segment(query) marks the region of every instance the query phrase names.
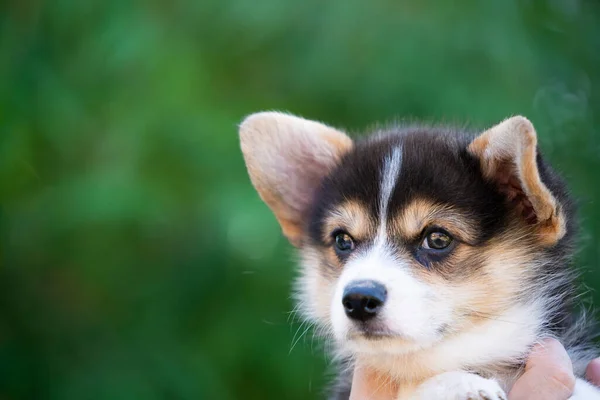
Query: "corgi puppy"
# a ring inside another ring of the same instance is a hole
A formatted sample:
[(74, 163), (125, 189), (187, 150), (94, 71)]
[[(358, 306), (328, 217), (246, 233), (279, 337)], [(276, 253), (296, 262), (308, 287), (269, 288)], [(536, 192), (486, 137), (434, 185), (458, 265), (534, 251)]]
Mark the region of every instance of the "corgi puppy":
[(530, 121), (520, 116), (512, 117), (479, 134), (447, 127), (393, 126), (355, 140), (339, 130), (318, 122), (276, 112), (263, 112), (248, 116), (240, 125), (241, 148), (251, 180), (263, 201), (271, 208), (289, 242), (299, 250), (301, 271), (297, 284), (297, 297), (304, 318), (320, 327), (333, 344), (339, 360), (346, 367), (331, 398), (349, 398), (353, 363), (359, 362), (392, 377), (399, 385), (398, 399), (506, 399), (506, 394), (520, 374), (530, 348), (542, 338), (555, 337), (566, 347), (578, 378), (573, 399), (600, 399), (600, 391), (582, 379), (587, 363), (597, 356), (586, 316), (575, 317), (575, 273), (570, 266), (576, 241), (576, 208), (562, 179), (550, 167), (538, 150), (536, 132)]

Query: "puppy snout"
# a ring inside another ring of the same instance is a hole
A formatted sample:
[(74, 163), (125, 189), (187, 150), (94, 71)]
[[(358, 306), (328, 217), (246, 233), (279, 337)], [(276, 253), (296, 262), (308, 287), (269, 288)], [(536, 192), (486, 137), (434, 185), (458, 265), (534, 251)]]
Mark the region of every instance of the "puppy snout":
[(342, 298), (342, 302), (346, 315), (353, 320), (361, 321), (365, 321), (374, 317), (380, 312), (385, 302), (387, 295), (387, 291), (384, 285), (375, 281), (367, 280), (369, 281), (360, 281), (352, 282), (346, 286)]

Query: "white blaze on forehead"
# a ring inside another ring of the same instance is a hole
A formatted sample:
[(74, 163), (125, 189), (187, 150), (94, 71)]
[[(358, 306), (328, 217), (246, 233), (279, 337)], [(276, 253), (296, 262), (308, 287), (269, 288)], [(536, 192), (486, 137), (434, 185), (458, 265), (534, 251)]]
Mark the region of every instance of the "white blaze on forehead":
[(401, 167), (402, 161), (402, 147), (395, 147), (389, 155), (384, 160), (381, 176), (379, 205), (380, 215), (380, 222), (377, 236), (376, 243), (380, 245), (385, 243), (386, 231), (386, 224), (388, 212), (388, 208), (392, 194), (394, 190)]
[(442, 302), (434, 290), (411, 273), (410, 262), (389, 245), (386, 227), (390, 202), (401, 170), (402, 160), (402, 147), (395, 147), (383, 161), (380, 178), (379, 217), (379, 227), (373, 246), (369, 246), (350, 257), (337, 281), (334, 294), (331, 299), (330, 316), (334, 335), (343, 349), (353, 352), (370, 353), (380, 351), (372, 342), (350, 339), (349, 333), (356, 332), (356, 325), (346, 316), (342, 302), (345, 289), (352, 281), (374, 281), (383, 284), (387, 290), (387, 298), (378, 318), (381, 325), (394, 334), (414, 342), (415, 346), (428, 345), (438, 339), (440, 327), (448, 323), (451, 315), (449, 302)]

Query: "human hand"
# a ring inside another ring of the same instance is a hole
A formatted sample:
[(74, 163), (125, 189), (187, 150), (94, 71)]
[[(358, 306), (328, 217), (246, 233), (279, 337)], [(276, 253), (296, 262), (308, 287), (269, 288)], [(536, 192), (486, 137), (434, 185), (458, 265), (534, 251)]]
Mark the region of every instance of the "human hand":
[(552, 339), (548, 339), (533, 348), (525, 367), (525, 372), (515, 383), (509, 393), (509, 400), (535, 400), (539, 399), (552, 400), (566, 400), (570, 398), (573, 392), (575, 384), (575, 379), (571, 361), (565, 349), (557, 340)]

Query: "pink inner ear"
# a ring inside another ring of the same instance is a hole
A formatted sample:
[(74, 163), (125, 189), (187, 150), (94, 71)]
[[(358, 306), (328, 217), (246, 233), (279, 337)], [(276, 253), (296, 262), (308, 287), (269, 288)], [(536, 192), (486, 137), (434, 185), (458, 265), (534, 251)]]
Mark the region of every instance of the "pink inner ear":
[(535, 224), (538, 222), (535, 210), (532, 205), (523, 189), (520, 179), (518, 178), (516, 168), (509, 162), (505, 162), (500, 165), (496, 171), (496, 178), (500, 192), (506, 196), (512, 206), (516, 208), (516, 209), (529, 224)]

